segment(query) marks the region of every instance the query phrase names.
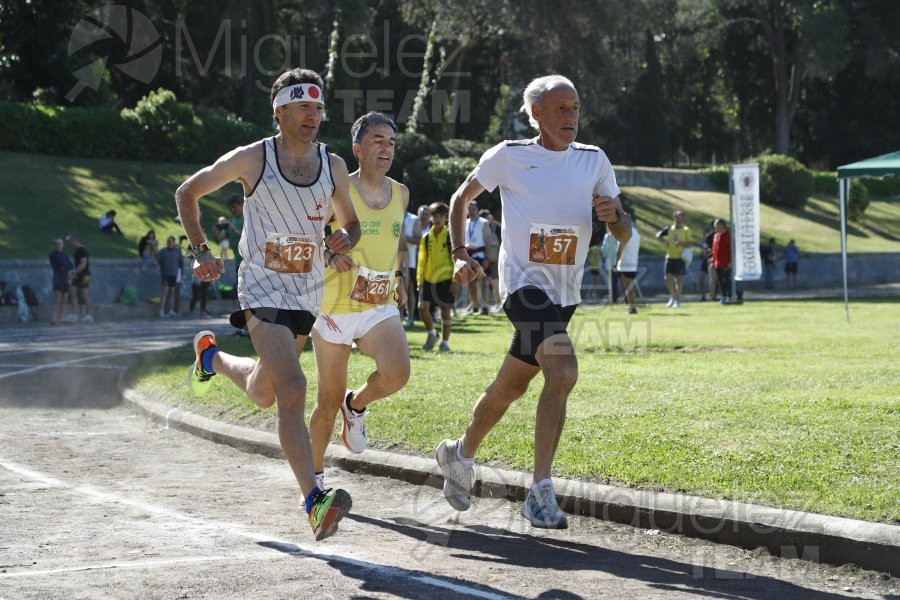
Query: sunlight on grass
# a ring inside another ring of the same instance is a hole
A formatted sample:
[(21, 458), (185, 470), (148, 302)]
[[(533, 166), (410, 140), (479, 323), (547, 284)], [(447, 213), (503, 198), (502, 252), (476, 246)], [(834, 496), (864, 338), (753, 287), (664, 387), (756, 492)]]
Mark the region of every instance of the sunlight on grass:
[[(566, 425), (554, 465), (557, 475), (646, 488), (670, 490), (879, 521), (900, 522), (900, 492), (895, 474), (900, 472), (900, 377), (895, 358), (900, 348), (898, 337), (884, 333), (900, 331), (900, 303), (895, 299), (857, 300), (852, 325), (845, 323), (839, 301), (756, 302), (727, 308), (713, 303), (686, 305), (678, 314), (653, 306), (629, 318), (602, 308), (580, 308), (569, 330), (579, 352), (579, 381), (569, 400)], [(472, 407), (502, 362), (512, 327), (501, 314), (489, 317), (473, 316), (455, 321), (449, 355), (421, 351), (425, 333), (419, 328), (408, 333), (413, 364), (412, 378), (404, 390), (374, 405), (367, 420), (371, 446), (427, 456), (441, 439), (461, 435), (471, 415)], [(146, 357), (134, 372), (136, 387), (148, 396), (231, 421), (274, 430), (274, 411), (258, 411), (229, 382), (216, 377), (211, 394), (204, 400), (189, 398), (184, 387), (184, 373), (192, 358), (187, 339), (183, 350)], [(534, 414), (542, 381), (539, 374), (524, 397), (513, 404), (479, 450), (478, 460), (530, 471), (533, 458)], [(374, 367), (370, 359), (354, 351), (349, 366), (350, 385), (359, 385)], [(315, 399), (315, 367), (312, 352), (305, 352), (300, 362), (309, 379), (308, 413)], [(227, 337), (220, 340), (226, 351), (244, 355), (253, 353), (248, 341)], [(623, 345), (588, 331), (623, 331), (630, 324), (632, 333)]]
[[(0, 164), (6, 183), (0, 190), (0, 202), (5, 208), (0, 224), (0, 254), (13, 258), (46, 258), (49, 238), (77, 230), (95, 258), (137, 257), (137, 241), (150, 229), (155, 229), (160, 239), (183, 232), (175, 220), (174, 193), (178, 185), (203, 165), (88, 159), (6, 152), (0, 152)], [(685, 211), (686, 223), (695, 231), (697, 240), (713, 217), (729, 218), (728, 194), (716, 192), (625, 187), (627, 208), (635, 214), (642, 239), (642, 255), (661, 255), (664, 248), (654, 235), (662, 227), (670, 223), (673, 210), (677, 208)], [(775, 237), (781, 248), (793, 237), (804, 253), (840, 251), (839, 226), (836, 196), (814, 196), (803, 211), (789, 211), (765, 205), (761, 206), (761, 238)], [(900, 202), (873, 199), (863, 224), (850, 224), (848, 245), (851, 252), (900, 252)], [(232, 185), (201, 201), (204, 224), (208, 229), (219, 215), (225, 214), (224, 201), (228, 194), (242, 191), (238, 185)], [(118, 210), (117, 220), (125, 233), (124, 239), (103, 235), (97, 231), (96, 218), (109, 209)]]

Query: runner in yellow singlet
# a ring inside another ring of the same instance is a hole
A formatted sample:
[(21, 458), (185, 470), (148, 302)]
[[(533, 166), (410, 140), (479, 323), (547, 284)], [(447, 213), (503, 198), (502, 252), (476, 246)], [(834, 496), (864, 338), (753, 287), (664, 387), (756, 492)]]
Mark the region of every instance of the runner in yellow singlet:
[[(401, 389), (409, 379), (410, 365), (408, 345), (399, 310), (406, 303), (406, 288), (402, 270), (407, 250), (405, 237), (401, 234), (409, 197), (408, 188), (386, 176), (394, 156), (397, 128), (393, 121), (382, 113), (370, 112), (357, 120), (352, 127), (353, 152), (361, 168), (350, 175), (350, 196), (361, 225), (360, 242), (346, 255), (326, 253), (327, 270), (321, 312), (313, 327), (312, 336), (317, 365), (318, 387), (317, 403), (309, 421), (314, 466), (320, 485), (324, 486), (324, 453), (331, 438), (338, 410), (342, 415), (342, 442), (351, 452), (360, 453), (366, 448), (367, 438), (364, 420), (368, 405)], [(348, 387), (347, 366), (353, 344), (375, 361), (375, 369), (364, 382)]]

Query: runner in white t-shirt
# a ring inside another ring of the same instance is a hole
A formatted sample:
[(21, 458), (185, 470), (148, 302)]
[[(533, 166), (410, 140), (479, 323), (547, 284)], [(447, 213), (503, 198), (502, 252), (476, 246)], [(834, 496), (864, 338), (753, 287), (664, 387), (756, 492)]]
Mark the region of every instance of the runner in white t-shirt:
[(467, 207), (482, 191), (500, 188), (503, 219), (499, 259), (501, 296), (505, 311), (515, 329), (510, 349), (496, 376), (478, 402), (464, 436), (458, 440), (446, 440), (437, 447), (436, 458), (444, 473), (444, 496), (456, 510), (467, 510), (474, 481), (474, 456), (479, 445), (504, 414), (511, 402), (522, 396), (537, 373), (543, 372), (545, 380), (536, 414), (534, 482), (520, 513), (536, 527), (567, 528), (567, 519), (557, 504), (551, 478), (551, 465), (565, 420), (567, 397), (577, 381), (578, 371), (574, 348), (565, 329), (581, 299), (580, 288), (591, 229), (592, 211), (610, 226), (620, 242), (626, 242), (632, 229), (618, 199), (619, 189), (609, 160), (600, 148), (574, 142), (578, 128), (580, 100), (572, 82), (558, 75), (537, 78), (525, 88), (523, 110), (539, 133), (535, 139), (503, 142), (486, 151), (479, 163), (452, 197), (450, 225), (452, 249), (457, 266), (455, 278), (462, 285), (485, 275), (479, 263), (465, 251), (465, 221)]

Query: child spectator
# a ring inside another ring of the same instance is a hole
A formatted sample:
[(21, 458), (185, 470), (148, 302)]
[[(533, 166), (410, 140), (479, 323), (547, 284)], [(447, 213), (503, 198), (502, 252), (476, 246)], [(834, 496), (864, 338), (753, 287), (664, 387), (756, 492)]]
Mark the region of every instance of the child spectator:
[(451, 309), (455, 302), (455, 295), (452, 288), (453, 270), (453, 262), (447, 225), (449, 214), (449, 206), (442, 202), (435, 202), (430, 205), (431, 228), (421, 239), (419, 245), (417, 268), (417, 279), (419, 298), (419, 313), (428, 334), (426, 342), (422, 348), (431, 351), (437, 343), (439, 338), (434, 325), (431, 313), (431, 303), (441, 307), (442, 333), (439, 351), (445, 352), (450, 350), (448, 343), (451, 331)]

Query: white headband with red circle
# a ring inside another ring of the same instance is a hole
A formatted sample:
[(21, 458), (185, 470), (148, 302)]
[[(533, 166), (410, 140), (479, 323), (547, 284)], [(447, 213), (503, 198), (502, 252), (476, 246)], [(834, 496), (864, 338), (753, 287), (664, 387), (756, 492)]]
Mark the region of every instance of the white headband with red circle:
[(280, 90), (277, 93), (273, 101), (273, 109), (293, 102), (311, 102), (321, 104), (324, 108), (324, 99), (322, 91), (320, 87), (313, 83), (299, 83), (301, 84), (290, 85)]

